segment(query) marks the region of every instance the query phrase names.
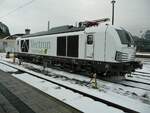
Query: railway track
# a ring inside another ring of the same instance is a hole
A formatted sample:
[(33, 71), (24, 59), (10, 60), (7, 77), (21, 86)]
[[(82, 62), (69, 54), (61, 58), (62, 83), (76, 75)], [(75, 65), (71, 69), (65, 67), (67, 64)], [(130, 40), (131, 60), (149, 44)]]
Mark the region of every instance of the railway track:
[(136, 75), (140, 75), (150, 78), (150, 73), (138, 71), (135, 71)]
[[(100, 81), (100, 86), (98, 86), (98, 90), (101, 90), (103, 86), (103, 90), (107, 89), (107, 84), (105, 87), (105, 84), (113, 83), (112, 84), (112, 85), (114, 84), (118, 87), (118, 91), (114, 89), (116, 89), (117, 88), (112, 89), (112, 92), (116, 93), (120, 92), (119, 90), (125, 89), (124, 92), (120, 91), (122, 92), (121, 95), (126, 95), (127, 92), (131, 92), (129, 94), (130, 96), (128, 97), (135, 99), (135, 95), (136, 95), (136, 99), (138, 99), (142, 102), (148, 104), (150, 104), (149, 98), (146, 96), (145, 98), (145, 94), (142, 95), (137, 93), (140, 92), (141, 92), (142, 89), (142, 92), (146, 93), (147, 96), (147, 92), (150, 92), (149, 85), (149, 83), (146, 83), (138, 81), (127, 79), (123, 81), (119, 82), (113, 81), (104, 80), (100, 78), (98, 78), (99, 83)], [(59, 78), (63, 80), (65, 79), (65, 80), (70, 82), (73, 83), (88, 87), (91, 87), (88, 80), (81, 80), (75, 77), (75, 79), (73, 76), (73, 78), (65, 76), (61, 74), (51, 73), (49, 69), (49, 72), (47, 69), (47, 73), (44, 73), (40, 70), (42, 70), (41, 66), (34, 68), (36, 67), (32, 66), (33, 64), (30, 65), (30, 63), (25, 63), (24, 61), (23, 65), (24, 67), (29, 69), (30, 70), (36, 71), (36, 72), (44, 74), (48, 76), (54, 77), (55, 78)], [(66, 72), (71, 74), (75, 74), (74, 73), (69, 71), (70, 70), (64, 70), (58, 67), (54, 67), (51, 69), (57, 70), (62, 72)], [(82, 76), (80, 75), (86, 76), (88, 78), (87, 76), (90, 76), (88, 75), (83, 75), (86, 73), (77, 73), (76, 77), (77, 76)], [(142, 85), (140, 88), (139, 84), (143, 84)], [(125, 88), (119, 88), (123, 86)], [(126, 88), (129, 88), (129, 90), (126, 90)], [(50, 72), (50, 74), (48, 73)], [(103, 81), (104, 83), (102, 83)], [(130, 84), (131, 83), (133, 84)], [(101, 85), (102, 84), (104, 85)]]
[[(126, 80), (122, 80), (118, 82), (114, 81), (109, 81), (108, 79), (108, 82), (110, 82), (121, 85), (134, 88), (141, 89), (146, 91), (150, 91), (150, 83), (140, 82), (142, 81), (136, 81), (128, 79), (124, 79)], [(74, 79), (75, 82), (83, 85), (87, 85), (90, 83), (86, 81), (81, 81), (77, 80)], [(55, 75), (52, 75), (54, 76), (57, 78), (63, 78), (71, 81), (73, 79), (71, 79), (67, 77), (55, 74)], [(39, 73), (41, 73), (41, 70), (39, 70), (35, 68), (31, 67), (33, 68), (26, 66), (25, 67), (31, 70), (35, 71)], [(63, 71), (62, 70), (62, 69), (57, 68), (57, 70)], [(51, 75), (47, 75), (49, 76), (53, 76)], [(141, 86), (142, 87), (139, 86), (140, 84)], [(55, 67), (54, 69), (56, 69)]]
[(134, 73), (133, 76), (135, 75), (136, 78), (142, 78), (140, 79), (150, 80), (150, 76), (143, 74), (138, 73)]
[(148, 91), (150, 91), (150, 73), (135, 71), (137, 72), (133, 73), (131, 77), (126, 77), (126, 79), (120, 82), (117, 82), (120, 84), (133, 87), (136, 88), (142, 89)]
[(130, 82), (143, 84), (148, 85), (150, 86), (150, 83), (138, 81), (129, 79), (125, 79), (124, 81)]
[(150, 91), (150, 84), (137, 81), (131, 80), (125, 79), (127, 80), (123, 80), (120, 82), (112, 82), (115, 83), (126, 86), (140, 89), (147, 91)]
[[(128, 87), (139, 89), (145, 90), (146, 91), (150, 91), (150, 82), (141, 81), (130, 79), (124, 79), (120, 81), (116, 81), (115, 79), (115, 81), (111, 80), (111, 81), (106, 79), (100, 78), (98, 78), (98, 79), (113, 83), (121, 85)], [(85, 81), (81, 81), (74, 79), (75, 82), (80, 84), (85, 85), (89, 84), (89, 82)], [(33, 67), (29, 67), (25, 65), (24, 65), (25, 67), (31, 70), (35, 71), (39, 73), (40, 72), (41, 74), (41, 70), (37, 69)], [(55, 69), (60, 71), (64, 71), (70, 73), (74, 73), (68, 70), (65, 70), (58, 67), (52, 67), (50, 68)], [(55, 74), (56, 75), (52, 75), (54, 76), (57, 78), (57, 77), (59, 78), (63, 78), (70, 79), (67, 77), (63, 76)], [(85, 74), (84, 71), (82, 75), (85, 76), (90, 76), (89, 74)], [(138, 74), (138, 76), (143, 76), (140, 74)], [(82, 73), (78, 73), (76, 74), (80, 74)], [(137, 75), (135, 74), (133, 73), (133, 75)], [(72, 81), (72, 79), (69, 80)], [(46, 74), (48, 73), (43, 73)], [(51, 75), (47, 75), (50, 76), (51, 76)], [(145, 79), (147, 79), (146, 77)]]
[[(101, 98), (88, 94), (81, 91), (77, 89), (72, 88), (68, 86), (58, 83), (42, 77), (38, 76), (35, 74), (31, 73), (27, 71), (22, 70), (6, 63), (2, 62), (0, 62), (2, 64), (6, 65), (15, 69), (19, 71), (15, 72), (8, 72), (12, 74), (15, 73), (17, 74), (18, 72), (18, 74), (25, 73), (29, 74), (33, 76), (44, 80), (57, 85), (63, 87), (72, 91), (76, 93), (80, 94), (84, 96), (92, 99), (96, 101), (101, 102), (109, 106), (112, 106), (113, 107), (121, 110), (128, 113), (138, 113), (138, 111), (128, 108), (112, 102), (107, 100), (105, 100)], [(85, 83), (86, 85), (86, 82)]]

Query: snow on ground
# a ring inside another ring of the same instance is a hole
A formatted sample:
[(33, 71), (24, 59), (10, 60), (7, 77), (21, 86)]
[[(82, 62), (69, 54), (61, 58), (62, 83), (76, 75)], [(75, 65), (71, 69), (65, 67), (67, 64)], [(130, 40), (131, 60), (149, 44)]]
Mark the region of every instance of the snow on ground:
[(13, 62), (13, 59), (11, 58), (6, 58), (6, 53), (0, 53), (0, 59), (5, 61), (12, 62)]
[(144, 68), (140, 69), (135, 70), (138, 72), (142, 72), (149, 73), (148, 75), (150, 76), (150, 59), (144, 58), (138, 58), (138, 60), (142, 61), (143, 65), (143, 67)]
[(146, 77), (142, 76), (144, 77), (136, 75), (132, 75), (132, 77), (126, 77), (126, 79), (131, 80), (137, 81), (138, 83), (138, 81), (141, 82), (150, 84), (150, 77)]
[(144, 82), (150, 84), (150, 59), (144, 59), (146, 58), (141, 59), (140, 57), (139, 61), (140, 59), (143, 63), (143, 68), (141, 69), (137, 69), (133, 74), (132, 72), (132, 77), (128, 77), (126, 78), (132, 80), (137, 81)]
[(6, 72), (17, 72), (18, 70), (5, 65), (0, 63), (0, 69)]
[(83, 96), (77, 93), (75, 93), (69, 90), (59, 86), (46, 81), (25, 73), (26, 74), (13, 74), (13, 76), (23, 81), (24, 81), (29, 84), (54, 97), (74, 107), (80, 110), (85, 113), (94, 113), (92, 112), (98, 113), (102, 112), (103, 113), (122, 113), (124, 112), (120, 110), (112, 107), (110, 107), (100, 102), (95, 101), (89, 98)]
[[(78, 84), (74, 84), (67, 81), (62, 81), (62, 79), (45, 76), (41, 74), (37, 74), (37, 75), (45, 77), (51, 80), (51, 79), (58, 82), (59, 83), (63, 83), (68, 86), (70, 86), (76, 89), (76, 88), (81, 90), (81, 91), (89, 93), (89, 94), (104, 98), (104, 99), (108, 100), (113, 101), (120, 104), (121, 105), (126, 106), (130, 108), (136, 109), (141, 112), (146, 113), (148, 113), (150, 110), (150, 105), (144, 104), (141, 103), (141, 99), (143, 102), (143, 96), (147, 95), (146, 96), (146, 99), (150, 99), (150, 92), (146, 92), (140, 89), (127, 87), (122, 86), (114, 84), (109, 82), (98, 80), (98, 85), (99, 89), (93, 89), (88, 87), (82, 86)], [(89, 78), (84, 76), (80, 76), (75, 74), (68, 73), (63, 71), (59, 71), (54, 69), (47, 68), (46, 70), (50, 72), (50, 74), (55, 75), (65, 76), (70, 78), (79, 80), (84, 81), (88, 81), (91, 79)], [(63, 99), (63, 101), (69, 102), (70, 105), (74, 103), (78, 104), (76, 105), (81, 105), (77, 103), (82, 103), (82, 105), (85, 105), (87, 110), (88, 107), (92, 105), (87, 105), (87, 107), (82, 100), (86, 101), (86, 98), (78, 99), (71, 102), (70, 100), (75, 97), (68, 96), (68, 98), (66, 99), (61, 98), (62, 93), (60, 90), (60, 97), (58, 92), (56, 95), (62, 99)], [(144, 66), (142, 70), (138, 70), (136, 71), (145, 72), (150, 73), (150, 62), (147, 58), (146, 60), (143, 60), (144, 64)], [(24, 75), (13, 75), (19, 78), (17, 79), (22, 79), (27, 81), (24, 82), (29, 82), (29, 80), (31, 85), (35, 79), (32, 80), (27, 78), (27, 76), (26, 75), (24, 79)], [(41, 82), (37, 84), (43, 83), (43, 86), (42, 84), (38, 86), (41, 90), (46, 92), (48, 89), (47, 84), (44, 80), (44, 82), (41, 81)], [(5, 58), (5, 54), (0, 54), (0, 59), (10, 62), (12, 62), (12, 59), (7, 59)], [(0, 69), (2, 67), (3, 70), (7, 72), (9, 70), (7, 66), (6, 68), (2, 65), (0, 65)], [(41, 66), (33, 65), (31, 66), (41, 69)], [(95, 106), (97, 106), (97, 104), (91, 103)], [(138, 79), (134, 77), (133, 77), (132, 79)], [(137, 97), (137, 95), (142, 97)], [(104, 105), (101, 105), (102, 109), (103, 107), (102, 106)], [(20, 67), (18, 66), (16, 65), (16, 67)], [(59, 88), (57, 89), (56, 87), (57, 91)], [(104, 106), (106, 106), (105, 103)], [(102, 111), (103, 112), (107, 110)], [(12, 70), (14, 69), (9, 69)], [(36, 72), (31, 72), (34, 73)], [(7, 67), (7, 71), (6, 69)], [(26, 68), (25, 70), (27, 70)], [(139, 72), (135, 72), (137, 73)], [(89, 102), (88, 100), (87, 102)], [(113, 109), (112, 107), (111, 109)], [(132, 98), (134, 99), (131, 99)], [(81, 101), (78, 101), (79, 100)], [(105, 108), (106, 110), (106, 107)]]
[[(100, 90), (98, 90), (83, 86), (82, 86), (78, 84), (73, 84), (69, 82), (60, 80), (61, 79), (54, 78), (37, 73), (19, 66), (11, 64), (11, 65), (21, 69), (37, 75), (38, 76), (42, 77), (55, 82), (60, 83), (66, 86), (68, 86), (72, 88), (80, 90), (82, 92), (84, 92), (91, 95), (95, 96), (99, 98), (104, 98), (102, 99), (107, 100), (120, 105), (137, 111), (143, 113), (148, 113), (150, 110), (150, 105), (144, 104), (137, 100), (131, 99), (126, 96), (119, 95), (110, 91), (104, 92), (106, 91)], [(34, 78), (28, 76), (20, 75), (12, 75), (16, 77), (17, 77), (17, 78), (29, 83), (29, 84), (34, 85), (35, 82), (33, 82), (34, 80)], [(40, 82), (36, 82), (36, 85), (35, 86), (40, 89), (46, 92), (48, 87), (46, 86), (48, 85), (44, 85), (45, 87), (43, 90), (41, 87), (42, 85), (37, 85), (41, 83)], [(91, 106), (91, 103), (87, 104), (85, 108), (87, 109), (88, 108), (87, 106)], [(81, 102), (83, 103), (84, 106), (84, 102), (83, 102), (81, 98)], [(60, 95), (62, 95), (62, 93), (60, 90)], [(59, 96), (59, 91), (57, 92)], [(85, 101), (84, 99), (86, 99), (85, 97), (83, 100)], [(75, 103), (75, 106), (77, 103), (79, 102)], [(0, 61), (0, 62), (4, 62), (2, 61)], [(74, 103), (74, 101), (71, 102)], [(84, 108), (83, 105), (82, 107)], [(89, 101), (88, 99), (87, 101)], [(116, 111), (114, 112), (116, 113)]]
[[(135, 100), (140, 100), (141, 102), (148, 103), (150, 104), (150, 92), (140, 89), (128, 87), (120, 85), (105, 81), (101, 80), (97, 80), (98, 87), (99, 89), (104, 91), (106, 92), (110, 92), (110, 91), (124, 96), (128, 96), (130, 98), (137, 99)], [(51, 75), (63, 76), (67, 77), (71, 79), (79, 80), (85, 82), (89, 82), (90, 80), (90, 78), (82, 75), (80, 76), (76, 74), (66, 72), (54, 69), (48, 68), (46, 68), (46, 72), (47, 70), (50, 74)], [(25, 63), (22, 65), (27, 66), (25, 65), (30, 66), (32, 67), (30, 68), (42, 69), (42, 67), (40, 66), (28, 63)], [(131, 79), (131, 77), (128, 77), (128, 79)], [(148, 95), (145, 97), (143, 96)], [(62, 79), (61, 76), (60, 79)], [(132, 79), (133, 81), (133, 78)]]

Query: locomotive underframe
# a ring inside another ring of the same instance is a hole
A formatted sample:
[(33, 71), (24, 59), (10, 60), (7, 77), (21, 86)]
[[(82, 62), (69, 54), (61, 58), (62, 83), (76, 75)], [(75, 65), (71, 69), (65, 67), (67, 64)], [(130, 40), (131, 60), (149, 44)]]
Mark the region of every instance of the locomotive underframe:
[(141, 63), (137, 61), (123, 62), (118, 63), (112, 62), (108, 62), (98, 61), (88, 60), (80, 59), (68, 58), (53, 56), (40, 55), (24, 53), (15, 53), (15, 57), (21, 60), (22, 61), (38, 64), (48, 67), (53, 66), (57, 66), (55, 65), (62, 67), (62, 68), (66, 68), (70, 69), (74, 71), (78, 71), (85, 70), (90, 73), (93, 72), (101, 74), (99, 75), (108, 76), (124, 76), (126, 74), (130, 74), (130, 73), (135, 71), (136, 68), (142, 68), (142, 64)]

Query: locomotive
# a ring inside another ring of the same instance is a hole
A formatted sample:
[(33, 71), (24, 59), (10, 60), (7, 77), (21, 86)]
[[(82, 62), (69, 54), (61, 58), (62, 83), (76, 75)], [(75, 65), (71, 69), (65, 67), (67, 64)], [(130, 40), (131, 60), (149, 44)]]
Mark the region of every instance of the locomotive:
[(141, 68), (142, 66), (140, 62), (135, 60), (135, 52), (136, 48), (133, 41), (132, 37), (129, 32), (122, 28), (123, 27), (118, 27), (103, 23), (109, 20), (107, 17), (103, 19), (88, 21), (80, 22), (78, 26), (67, 25), (63, 26), (55, 27), (47, 31), (39, 32), (23, 36), (16, 39), (16, 49), (15, 56), (22, 61), (31, 62), (45, 65), (46, 66), (58, 66), (67, 68), (76, 71), (84, 70), (88, 72), (93, 72), (97, 73), (101, 76), (123, 76), (126, 74), (133, 72), (137, 68)]

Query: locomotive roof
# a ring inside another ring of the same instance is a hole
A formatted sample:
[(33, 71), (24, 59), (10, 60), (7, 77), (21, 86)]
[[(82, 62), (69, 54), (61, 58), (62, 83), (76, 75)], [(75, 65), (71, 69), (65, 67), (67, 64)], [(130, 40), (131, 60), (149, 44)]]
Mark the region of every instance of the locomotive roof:
[(77, 27), (69, 25), (64, 25), (66, 26), (62, 26), (51, 28), (50, 30), (46, 31), (39, 32), (27, 35), (22, 36), (22, 38), (34, 37), (38, 36), (49, 35), (55, 34), (66, 33), (71, 32), (84, 31), (85, 29), (85, 27)]

